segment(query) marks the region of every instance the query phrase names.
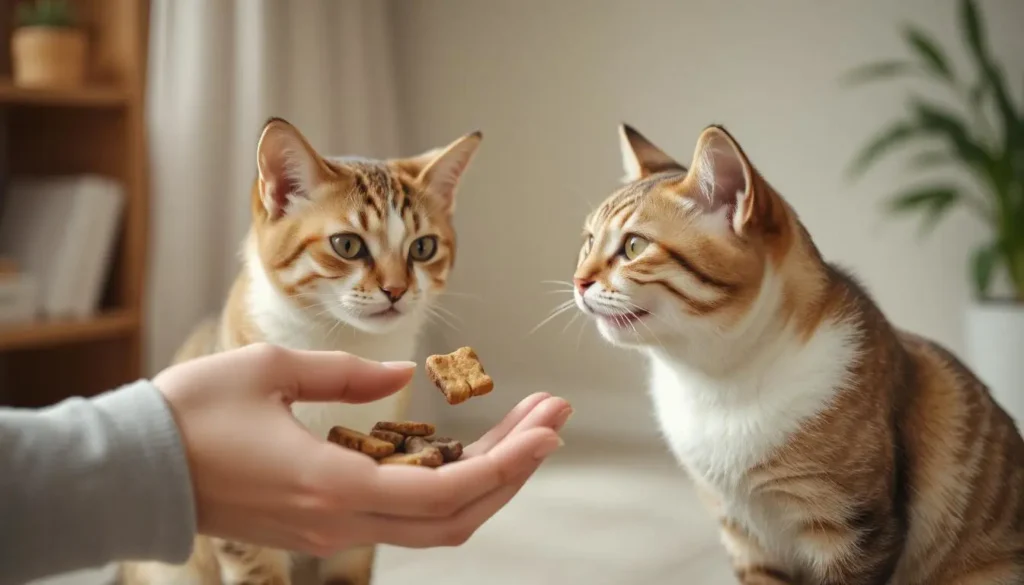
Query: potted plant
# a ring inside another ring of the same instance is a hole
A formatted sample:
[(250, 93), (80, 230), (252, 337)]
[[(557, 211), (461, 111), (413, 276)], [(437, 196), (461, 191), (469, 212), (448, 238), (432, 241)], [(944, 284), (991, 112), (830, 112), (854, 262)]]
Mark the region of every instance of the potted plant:
[(959, 22), (972, 71), (956, 71), (943, 49), (925, 32), (911, 25), (902, 29), (912, 57), (869, 64), (851, 71), (846, 81), (857, 83), (911, 77), (929, 80), (945, 91), (958, 107), (952, 108), (914, 95), (908, 99), (908, 113), (875, 136), (852, 163), (851, 174), (858, 175), (881, 158), (908, 144), (927, 144), (929, 148), (915, 153), (909, 161), (914, 170), (955, 167), (966, 171), (969, 183), (938, 182), (924, 184), (899, 193), (888, 200), (888, 209), (895, 214), (921, 214), (926, 232), (955, 207), (966, 208), (988, 227), (988, 239), (974, 250), (969, 266), (974, 299), (966, 315), (966, 361), (1020, 425), (1024, 422), (1024, 108), (1015, 103), (1006, 85), (1002, 68), (992, 55), (975, 0), (960, 0)]
[(85, 31), (77, 26), (71, 6), (67, 0), (25, 0), (17, 6), (16, 25), (11, 42), (13, 77), (14, 83), (19, 86), (37, 88), (69, 88), (82, 86), (85, 76), (87, 43)]

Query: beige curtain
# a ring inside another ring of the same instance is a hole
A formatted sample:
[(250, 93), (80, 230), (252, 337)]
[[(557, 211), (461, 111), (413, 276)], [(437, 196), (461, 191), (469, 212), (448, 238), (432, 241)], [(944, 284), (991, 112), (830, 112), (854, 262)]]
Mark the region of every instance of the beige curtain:
[(165, 365), (196, 321), (218, 309), (238, 269), (237, 252), (249, 221), (249, 191), (255, 172), (255, 147), (263, 122), (270, 116), (281, 116), (298, 125), (316, 147), (329, 154), (394, 155), (398, 149), (397, 109), (387, 1), (365, 0), (152, 0), (148, 97), (148, 128), (151, 152), (151, 254), (148, 305), (149, 319), (148, 368), (155, 372)]

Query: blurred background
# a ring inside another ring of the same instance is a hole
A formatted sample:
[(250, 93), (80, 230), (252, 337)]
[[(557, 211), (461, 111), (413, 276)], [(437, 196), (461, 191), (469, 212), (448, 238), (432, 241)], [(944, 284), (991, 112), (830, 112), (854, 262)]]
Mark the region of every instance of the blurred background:
[[(730, 583), (732, 578), (709, 519), (666, 454), (651, 417), (642, 356), (611, 349), (572, 311), (531, 332), (566, 295), (550, 294), (572, 277), (583, 217), (615, 188), (622, 174), (616, 127), (626, 121), (686, 164), (700, 130), (712, 122), (726, 125), (762, 172), (796, 209), (826, 257), (856, 272), (897, 325), (934, 338), (962, 357), (969, 353), (973, 312), (990, 290), (979, 282), (977, 251), (993, 238), (991, 227), (943, 195), (904, 199), (905, 219), (885, 212), (889, 196), (919, 184), (925, 164), (883, 159), (857, 182), (848, 173), (859, 152), (894, 120), (906, 119), (913, 96), (956, 110), (964, 101), (941, 80), (947, 68), (971, 90), (979, 73), (965, 33), (961, 2), (950, 0), (773, 1), (459, 0), (83, 0), (73, 3), (80, 40), (30, 37), (10, 1), (0, 2), (5, 34), (0, 85), (5, 220), (0, 231), (9, 303), (0, 335), (0, 399), (14, 405), (41, 405), (73, 393), (89, 394), (161, 369), (197, 320), (218, 310), (237, 271), (239, 244), (247, 228), (256, 141), (265, 118), (278, 115), (296, 124), (322, 153), (391, 156), (416, 153), (480, 128), (485, 139), (460, 188), (456, 223), (462, 247), (445, 305), (458, 318), (431, 327), (420, 346), (422, 356), (472, 344), (497, 382), (494, 394), (451, 409), (421, 376), (413, 393), (413, 414), (468, 437), (488, 427), (525, 394), (542, 390), (566, 396), (576, 408), (566, 432), (567, 445), (509, 507), (459, 550), (409, 551), (387, 548), (379, 555), (377, 582), (476, 583)], [(1024, 89), (1024, 1), (982, 0), (976, 3), (990, 57), (997, 63), (1017, 113)], [(986, 381), (1021, 390), (1020, 377), (1006, 378), (1022, 329), (981, 337), (1001, 341), (1003, 358)], [(899, 63), (869, 72), (893, 77), (855, 88), (843, 78), (864, 63), (911, 61), (923, 73), (899, 78)], [(955, 160), (934, 159), (923, 176), (961, 184), (965, 174)], [(998, 90), (982, 88), (979, 99), (1000, 137)], [(916, 212), (944, 219), (922, 239)], [(24, 199), (51, 200), (45, 214)], [(906, 34), (908, 24), (928, 35), (922, 42)], [(1015, 288), (997, 269), (993, 286)], [(83, 55), (83, 67), (62, 65)], [(982, 131), (968, 115), (965, 129)]]

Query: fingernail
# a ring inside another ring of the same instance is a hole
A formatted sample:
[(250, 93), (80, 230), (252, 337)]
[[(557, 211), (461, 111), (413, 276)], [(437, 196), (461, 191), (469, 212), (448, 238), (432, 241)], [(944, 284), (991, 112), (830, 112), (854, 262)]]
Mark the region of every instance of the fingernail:
[(416, 363), (411, 361), (391, 361), (387, 362), (381, 362), (383, 366), (390, 369), (402, 370), (407, 369), (411, 369), (416, 367)]
[(535, 459), (542, 459), (546, 457), (556, 450), (565, 445), (561, 437), (556, 437), (556, 441), (548, 441), (535, 452)]
[(574, 411), (572, 407), (568, 407), (559, 414), (555, 427), (560, 427), (564, 426), (571, 417)]

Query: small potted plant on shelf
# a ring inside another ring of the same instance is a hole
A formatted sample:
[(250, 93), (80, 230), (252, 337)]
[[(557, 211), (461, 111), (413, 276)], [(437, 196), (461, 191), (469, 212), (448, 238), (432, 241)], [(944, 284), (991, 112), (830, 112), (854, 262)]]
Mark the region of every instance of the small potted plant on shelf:
[(972, 252), (970, 271), (974, 299), (966, 314), (966, 361), (1018, 423), (1024, 426), (1024, 109), (1016, 103), (1005, 81), (1002, 65), (992, 55), (975, 1), (961, 0), (959, 19), (972, 71), (957, 71), (942, 48), (924, 31), (909, 25), (902, 31), (913, 57), (865, 65), (850, 73), (849, 81), (858, 83), (907, 77), (929, 80), (945, 91), (958, 107), (954, 108), (916, 96), (909, 97), (907, 114), (874, 137), (854, 161), (851, 171), (857, 175), (894, 149), (912, 143), (929, 145), (910, 159), (910, 167), (916, 170), (960, 168), (971, 181), (966, 185), (950, 182), (925, 183), (891, 197), (888, 209), (897, 214), (918, 213), (926, 230), (934, 226), (950, 209), (965, 208), (988, 228), (988, 238)]
[(39, 88), (71, 88), (81, 86), (85, 77), (87, 42), (85, 31), (78, 26), (71, 6), (67, 0), (24, 0), (17, 6), (16, 25), (11, 41), (13, 80), (16, 86)]

